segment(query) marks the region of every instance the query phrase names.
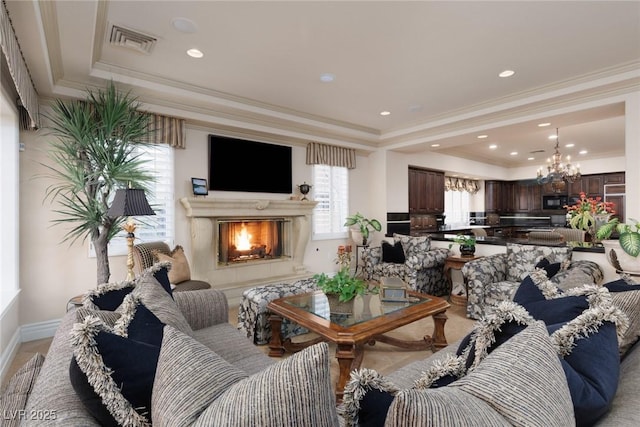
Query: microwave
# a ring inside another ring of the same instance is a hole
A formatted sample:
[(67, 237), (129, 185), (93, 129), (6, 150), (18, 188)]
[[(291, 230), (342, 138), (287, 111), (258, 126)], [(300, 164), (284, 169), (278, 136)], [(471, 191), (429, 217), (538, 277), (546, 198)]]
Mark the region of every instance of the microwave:
[(568, 199), (566, 195), (548, 195), (542, 197), (542, 205), (543, 209), (548, 210), (555, 210), (564, 209), (564, 206), (567, 205)]

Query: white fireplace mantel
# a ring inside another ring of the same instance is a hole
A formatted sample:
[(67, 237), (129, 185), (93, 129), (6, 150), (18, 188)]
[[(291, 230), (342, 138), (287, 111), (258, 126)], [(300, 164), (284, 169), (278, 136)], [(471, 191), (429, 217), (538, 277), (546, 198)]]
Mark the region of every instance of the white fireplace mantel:
[(204, 197), (202, 198), (183, 198), (180, 200), (185, 209), (187, 217), (237, 217), (244, 216), (255, 217), (292, 216), (310, 215), (317, 202), (313, 201), (281, 200), (249, 199), (217, 199)]
[[(285, 281), (309, 275), (303, 264), (305, 252), (311, 236), (311, 215), (317, 201), (248, 199), (219, 199), (203, 197), (201, 198), (184, 198), (180, 200), (190, 221), (191, 231), (191, 272), (194, 279), (206, 280), (215, 288), (225, 291), (230, 299), (241, 296), (241, 290), (257, 284), (278, 281)], [(275, 218), (279, 217), (291, 220), (290, 230), (292, 250), (290, 258), (278, 260), (255, 262), (230, 266), (222, 266), (217, 264), (218, 221), (229, 218), (246, 219)]]

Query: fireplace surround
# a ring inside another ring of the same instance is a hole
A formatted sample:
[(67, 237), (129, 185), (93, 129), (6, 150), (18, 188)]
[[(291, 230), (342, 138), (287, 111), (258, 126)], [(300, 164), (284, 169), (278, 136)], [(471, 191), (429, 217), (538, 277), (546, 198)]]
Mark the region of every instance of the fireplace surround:
[[(291, 200), (237, 199), (203, 198), (184, 198), (180, 200), (190, 221), (191, 239), (191, 270), (193, 279), (207, 280), (214, 288), (225, 291), (230, 300), (240, 298), (242, 290), (257, 284), (292, 281), (310, 274), (303, 264), (306, 248), (311, 236), (311, 213), (317, 202)], [(251, 235), (249, 246), (238, 249), (238, 244), (231, 242), (236, 234), (241, 232), (244, 224), (246, 234)]]

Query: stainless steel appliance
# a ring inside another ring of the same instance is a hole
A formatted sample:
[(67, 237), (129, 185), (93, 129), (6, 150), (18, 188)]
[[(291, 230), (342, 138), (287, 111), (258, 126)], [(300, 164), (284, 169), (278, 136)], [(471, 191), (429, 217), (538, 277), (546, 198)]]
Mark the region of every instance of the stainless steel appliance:
[(406, 235), (410, 235), (411, 229), (411, 225), (410, 216), (408, 212), (387, 212), (387, 229), (386, 236), (389, 237), (393, 235), (394, 233)]

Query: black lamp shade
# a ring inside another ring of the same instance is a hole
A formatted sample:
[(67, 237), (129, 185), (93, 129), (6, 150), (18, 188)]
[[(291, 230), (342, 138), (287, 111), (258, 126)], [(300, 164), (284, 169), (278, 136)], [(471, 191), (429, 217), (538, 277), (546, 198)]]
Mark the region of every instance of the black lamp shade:
[(142, 189), (136, 189), (129, 188), (125, 189), (119, 189), (117, 190), (112, 204), (107, 213), (108, 216), (112, 218), (126, 216), (140, 216), (155, 215), (155, 213), (150, 206)]

